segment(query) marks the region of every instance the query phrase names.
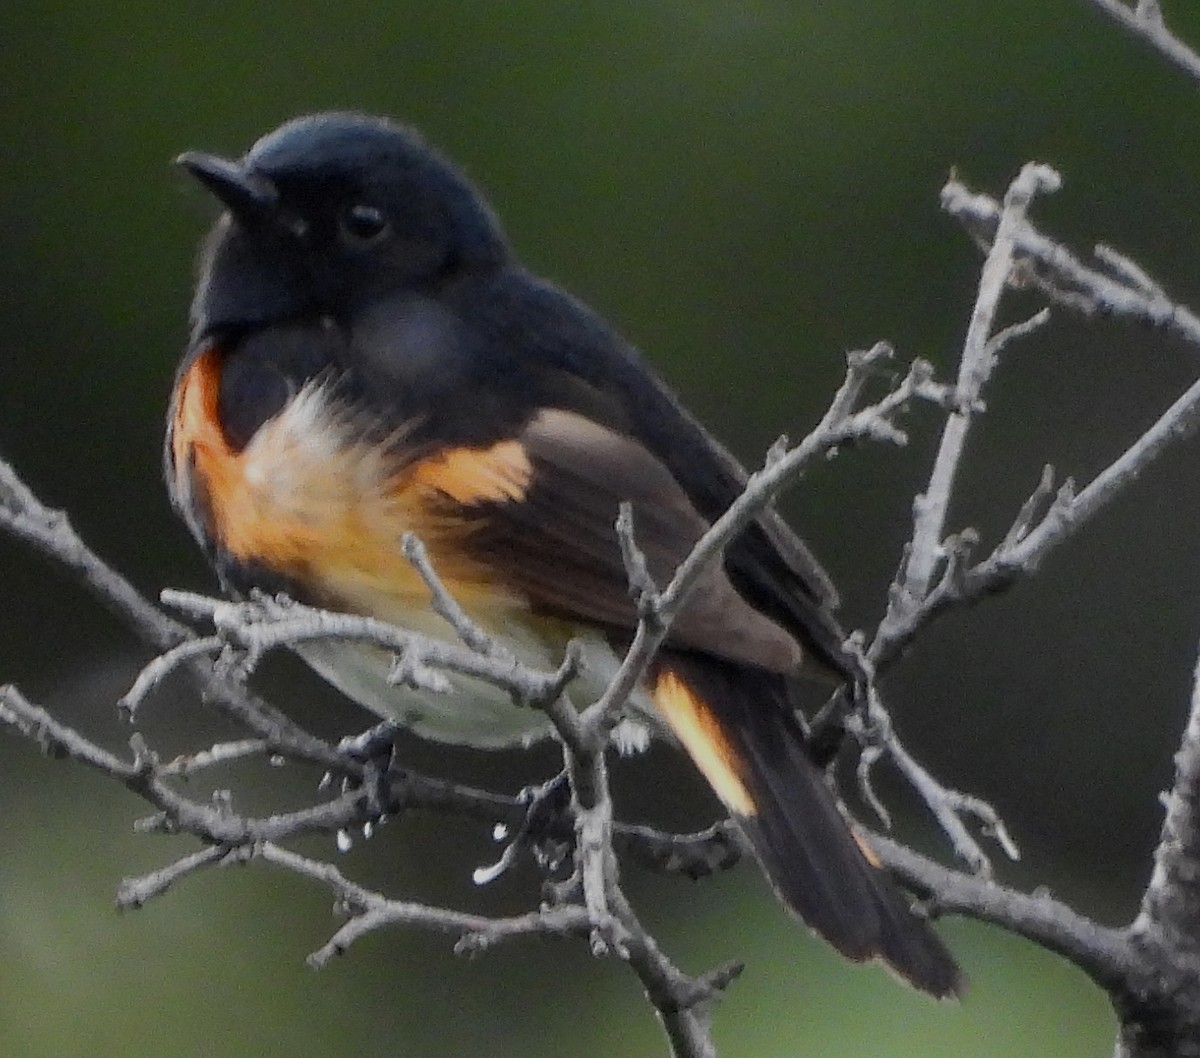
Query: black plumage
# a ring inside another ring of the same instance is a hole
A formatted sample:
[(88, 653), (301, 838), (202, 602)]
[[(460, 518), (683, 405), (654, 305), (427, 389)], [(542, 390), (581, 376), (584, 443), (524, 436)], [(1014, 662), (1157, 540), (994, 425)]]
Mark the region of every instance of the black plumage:
[[(192, 315), (192, 343), (180, 375), (168, 439), (168, 479), (178, 505), (231, 586), (282, 581), (302, 599), (417, 620), (411, 584), (389, 584), (391, 528), (427, 531), (446, 580), (499, 636), (535, 636), (537, 618), (626, 641), (636, 621), (613, 526), (620, 502), (632, 502), (636, 531), (656, 579), (665, 582), (702, 533), (740, 494), (747, 478), (741, 467), (687, 412), (634, 348), (588, 307), (520, 265), (485, 201), (457, 168), (406, 127), (362, 115), (324, 114), (295, 120), (261, 140), (238, 163), (193, 153), (180, 159), (228, 208), (205, 247)], [(880, 958), (917, 986), (942, 997), (961, 987), (954, 959), (853, 836), (791, 710), (798, 680), (859, 681), (833, 613), (834, 589), (810, 551), (772, 511), (732, 541), (672, 630), (648, 692), (746, 832), (783, 901), (849, 958)], [(471, 701), (462, 701), (463, 725), (447, 737), (469, 741)], [(286, 443), (292, 455), (272, 463), (263, 446)], [(323, 444), (341, 478), (321, 479)], [(351, 486), (362, 477), (364, 518), (357, 518)], [(308, 499), (319, 490), (341, 508), (313, 507)], [(325, 524), (337, 533), (327, 549), (313, 535)], [(364, 703), (384, 711), (377, 696), (363, 694)], [(488, 584), (504, 605), (488, 602)]]

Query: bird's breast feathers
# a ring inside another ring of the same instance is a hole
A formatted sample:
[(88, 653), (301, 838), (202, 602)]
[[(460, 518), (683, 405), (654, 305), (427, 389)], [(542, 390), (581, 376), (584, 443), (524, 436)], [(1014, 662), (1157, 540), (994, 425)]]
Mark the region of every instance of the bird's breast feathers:
[(454, 448), (415, 461), (406, 457), (403, 430), (379, 439), (357, 410), (339, 401), (332, 379), (316, 378), (306, 382), (278, 413), (264, 422), (239, 452), (231, 446), (222, 427), (219, 404), (222, 353), (211, 347), (198, 355), (178, 386), (172, 429), (173, 490), (195, 526), (236, 563), (261, 566), (303, 589), (304, 594), (329, 605), (396, 621), (417, 605), (427, 606), (428, 590), (398, 546), (404, 531), (417, 533), (429, 549), (437, 570), (464, 604), (512, 607), (520, 602), (459, 546), (472, 530), (472, 507), (519, 499), (529, 484), (532, 469), (519, 442), (507, 441), (479, 449)]
[[(170, 446), (172, 491), (196, 533), (221, 555), (223, 565), (269, 571), (307, 601), (384, 620), (437, 638), (454, 639), (453, 629), (430, 609), (428, 587), (399, 547), (407, 530), (421, 537), (441, 578), (476, 621), (497, 634), (522, 662), (553, 669), (573, 628), (531, 613), (527, 599), (495, 578), (465, 547), (485, 506), (520, 500), (533, 472), (521, 444), (513, 439), (480, 449), (453, 448), (416, 460), (406, 457), (403, 432), (380, 439), (357, 410), (341, 402), (330, 379), (311, 379), (237, 451), (227, 439), (220, 417), (221, 351), (210, 347), (199, 354), (179, 382), (172, 419)], [(547, 723), (540, 711), (516, 708), (507, 693), (463, 677), (460, 693), (441, 701), (388, 684), (388, 652), (360, 644), (308, 644), (300, 651), (317, 670), (357, 701), (431, 738), (487, 746), (504, 745), (545, 734)]]

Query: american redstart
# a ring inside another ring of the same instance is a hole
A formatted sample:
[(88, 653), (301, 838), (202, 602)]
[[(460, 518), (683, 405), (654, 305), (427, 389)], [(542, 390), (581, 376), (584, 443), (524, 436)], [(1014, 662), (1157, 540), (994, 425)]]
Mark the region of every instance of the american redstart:
[[(405, 531), (422, 539), (438, 574), (469, 615), (524, 662), (553, 667), (568, 639), (582, 640), (589, 674), (571, 691), (581, 703), (599, 690), (628, 643), (637, 618), (614, 526), (620, 503), (631, 503), (636, 537), (656, 581), (664, 585), (698, 539), (744, 488), (746, 473), (695, 421), (632, 347), (589, 308), (521, 265), (486, 202), (459, 170), (408, 127), (363, 114), (329, 113), (295, 119), (264, 137), (238, 162), (190, 151), (178, 159), (226, 208), (203, 248), (189, 346), (176, 378), (166, 441), (167, 480), (173, 500), (230, 591), (280, 590), (314, 605), (372, 616), (448, 640), (456, 633), (430, 609), (428, 588), (400, 550)], [(842, 953), (855, 960), (880, 959), (914, 985), (941, 998), (961, 990), (961, 976), (951, 955), (848, 825), (796, 718), (798, 683), (813, 676), (834, 686), (861, 678), (833, 615), (834, 591), (816, 560), (776, 514), (767, 512), (732, 542), (680, 616), (633, 704), (633, 714), (673, 733), (745, 833), (782, 901)], [(546, 717), (487, 684), (462, 680), (457, 694), (430, 697), (388, 682), (389, 658), (379, 649), (329, 643), (298, 648), (315, 669), (358, 702), (428, 738), (498, 749), (546, 735)]]

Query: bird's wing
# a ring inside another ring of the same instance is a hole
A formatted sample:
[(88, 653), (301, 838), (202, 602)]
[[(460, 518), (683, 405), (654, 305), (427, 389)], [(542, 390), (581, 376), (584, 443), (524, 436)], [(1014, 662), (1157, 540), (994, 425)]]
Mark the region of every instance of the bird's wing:
[[(740, 826), (782, 899), (797, 915), (853, 960), (882, 959), (915, 985), (941, 997), (961, 990), (961, 978), (952, 958), (927, 924), (911, 915), (907, 902), (845, 822), (824, 776), (807, 752), (803, 732), (792, 711), (790, 683), (805, 659), (805, 643), (746, 601), (721, 564), (713, 563), (674, 626), (646, 681), (661, 715)], [(450, 448), (424, 463), (426, 485), (440, 480), (445, 511), (456, 524), (473, 526), (460, 543), (473, 562), (540, 612), (627, 633), (637, 621), (614, 525), (620, 502), (631, 503), (635, 535), (655, 582), (665, 584), (708, 525), (666, 466), (638, 441), (575, 412), (543, 408), (513, 438), (484, 448)]]
[[(670, 514), (677, 537), (673, 545), (663, 542), (672, 571), (702, 529), (719, 518), (744, 489), (748, 477), (740, 465), (689, 413), (636, 350), (586, 306), (548, 282), (516, 269), (488, 282), (486, 296), (460, 296), (455, 308), (478, 348), (488, 350), (486, 379), (476, 372), (465, 388), (487, 401), (510, 400), (523, 411), (533, 406), (574, 411), (586, 423), (557, 421), (556, 431), (543, 418), (530, 438), (549, 470), (561, 462), (564, 475), (599, 490), (592, 504), (608, 503), (614, 497), (643, 503), (642, 524)], [(856, 665), (842, 647), (844, 636), (832, 612), (838, 601), (831, 582), (809, 550), (774, 511), (766, 511), (729, 544), (722, 559), (724, 578), (734, 587), (739, 606), (748, 605), (803, 645), (807, 672), (838, 682), (860, 678)], [(389, 330), (388, 363), (405, 363), (394, 328)], [(597, 523), (608, 545), (609, 508)], [(455, 343), (448, 343), (438, 362), (454, 361)], [(498, 417), (486, 408), (477, 422)], [(471, 402), (441, 401), (444, 408)], [(627, 492), (632, 487), (642, 487), (639, 497)], [(624, 585), (623, 568), (615, 582)]]
[[(635, 538), (656, 584), (663, 588), (708, 526), (665, 465), (640, 443), (578, 413), (545, 408), (528, 421), (515, 438), (525, 468), (519, 488), (498, 495), (491, 489), (460, 515), (474, 526), (463, 545), (500, 580), (527, 598), (534, 609), (568, 620), (599, 624), (618, 632), (630, 632), (638, 620), (615, 528), (620, 503), (631, 504)], [(674, 646), (781, 673), (799, 669), (805, 649), (797, 637), (747, 602), (717, 561), (704, 572), (698, 587), (674, 625), (669, 642)]]

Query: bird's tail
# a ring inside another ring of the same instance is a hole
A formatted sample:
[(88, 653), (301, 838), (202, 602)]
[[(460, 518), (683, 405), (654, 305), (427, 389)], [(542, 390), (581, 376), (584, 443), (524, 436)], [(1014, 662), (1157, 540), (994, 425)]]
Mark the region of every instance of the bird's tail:
[(958, 966), (928, 922), (912, 911), (908, 899), (875, 860), (867, 844), (851, 831), (820, 768), (810, 759), (800, 727), (789, 705), (786, 677), (698, 655), (670, 651), (659, 661), (653, 692), (655, 704), (746, 835), (773, 886), (785, 905), (844, 955), (855, 961), (881, 960), (907, 982), (941, 999), (960, 994), (965, 983)]

